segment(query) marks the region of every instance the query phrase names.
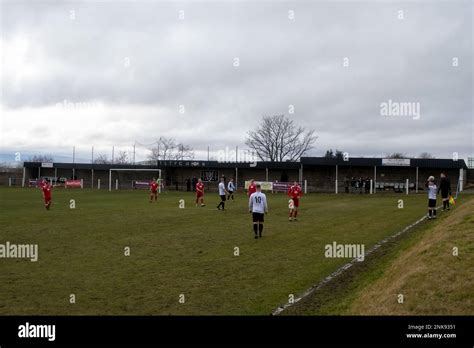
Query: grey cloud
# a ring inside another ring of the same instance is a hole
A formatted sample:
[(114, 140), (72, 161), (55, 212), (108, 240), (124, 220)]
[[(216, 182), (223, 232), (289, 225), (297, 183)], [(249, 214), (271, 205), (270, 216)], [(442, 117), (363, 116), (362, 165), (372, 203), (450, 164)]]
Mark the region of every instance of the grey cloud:
[[(472, 84), (472, 13), (469, 2), (400, 3), (399, 2), (313, 2), (309, 3), (233, 2), (224, 4), (215, 2), (154, 3), (146, 2), (36, 4), (33, 8), (7, 2), (2, 15), (4, 38), (12, 38), (19, 34), (29, 37), (48, 59), (51, 71), (45, 79), (25, 81), (20, 92), (5, 88), (2, 105), (14, 109), (27, 105), (37, 107), (54, 104), (65, 99), (75, 101), (102, 100), (106, 105), (135, 104), (161, 107), (162, 112), (156, 115), (157, 124), (153, 124), (151, 116), (130, 115), (122, 117), (136, 118), (143, 130), (111, 135), (104, 124), (102, 139), (108, 143), (132, 141), (166, 134), (178, 137), (200, 149), (210, 142), (219, 147), (242, 145), (245, 133), (263, 114), (288, 114), (288, 104), (295, 105), (294, 121), (320, 133), (315, 153), (322, 153), (330, 146), (361, 154), (403, 151), (415, 154), (425, 151), (446, 155), (450, 153), (445, 144), (450, 144), (466, 155), (473, 153)], [(422, 114), (420, 120), (383, 118), (379, 112), (379, 104), (388, 100), (421, 102)], [(460, 66), (455, 68), (450, 65), (453, 57), (459, 57)], [(186, 106), (186, 115), (178, 115), (179, 104)], [(289, 21), (287, 17), (290, 9), (295, 11), (295, 21)], [(240, 58), (240, 68), (232, 67), (234, 57)], [(185, 21), (178, 21), (178, 12), (185, 10)], [(350, 67), (342, 67), (343, 57), (349, 57)], [(397, 20), (397, 12), (404, 10), (405, 20)], [(124, 67), (124, 57), (130, 57), (130, 67)], [(75, 10), (76, 20), (69, 19), (71, 8)], [(198, 132), (188, 132), (197, 125), (202, 125)], [(90, 136), (84, 136), (85, 143), (94, 139)]]

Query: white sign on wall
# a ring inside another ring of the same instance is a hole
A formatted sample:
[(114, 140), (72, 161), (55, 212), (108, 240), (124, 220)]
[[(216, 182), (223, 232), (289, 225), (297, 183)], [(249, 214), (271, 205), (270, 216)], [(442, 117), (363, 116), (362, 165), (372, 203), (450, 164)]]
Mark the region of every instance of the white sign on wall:
[(397, 159), (389, 158), (386, 158), (382, 159), (382, 165), (385, 166), (410, 166), (410, 159)]
[(47, 162), (43, 162), (41, 165), (41, 167), (46, 168), (53, 168), (53, 163)]

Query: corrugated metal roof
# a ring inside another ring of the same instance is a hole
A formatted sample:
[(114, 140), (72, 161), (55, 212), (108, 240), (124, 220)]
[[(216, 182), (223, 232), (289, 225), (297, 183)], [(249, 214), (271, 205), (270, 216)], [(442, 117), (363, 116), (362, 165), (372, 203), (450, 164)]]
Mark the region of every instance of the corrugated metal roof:
[[(131, 169), (179, 168), (202, 168), (213, 169), (236, 168), (255, 168), (262, 169), (266, 168), (273, 169), (298, 169), (303, 165), (304, 167), (317, 166), (333, 166), (337, 165), (342, 166), (382, 166), (382, 158), (369, 158), (359, 157), (349, 158), (346, 162), (341, 158), (311, 157), (302, 157), (300, 162), (267, 162), (259, 161), (254, 164), (246, 162), (233, 162), (201, 161), (197, 160), (189, 161), (160, 161), (155, 165), (106, 164), (74, 163), (54, 163), (52, 167), (57, 168), (69, 169), (72, 168), (90, 170), (90, 169), (103, 170), (108, 170), (112, 168)], [(450, 159), (410, 159), (410, 167), (429, 168), (457, 169), (462, 168), (467, 169), (465, 161), (461, 159), (457, 161)], [(30, 168), (36, 168), (41, 167), (41, 162), (25, 162), (23, 167)]]
[[(369, 158), (359, 157), (349, 158), (346, 162), (341, 158), (310, 157), (302, 157), (301, 162), (305, 167), (308, 166), (336, 165), (345, 166), (388, 166), (382, 164), (382, 158)], [(422, 159), (410, 158), (410, 163), (409, 167), (430, 168), (442, 168), (446, 169), (455, 168), (467, 168), (465, 161), (461, 159), (456, 161), (449, 159)]]

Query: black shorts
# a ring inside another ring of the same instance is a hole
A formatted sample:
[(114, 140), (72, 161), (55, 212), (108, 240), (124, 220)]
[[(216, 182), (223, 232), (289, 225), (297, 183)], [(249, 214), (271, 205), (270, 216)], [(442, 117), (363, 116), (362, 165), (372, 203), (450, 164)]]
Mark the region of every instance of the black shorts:
[(264, 214), (262, 213), (257, 213), (253, 212), (252, 215), (253, 222), (264, 222)]
[(229, 194), (229, 195), (233, 194), (234, 191), (230, 190), (228, 190)]
[(441, 195), (443, 199), (444, 199), (448, 198), (449, 194), (449, 191), (447, 190), (441, 190)]
[(225, 195), (221, 195), (221, 197), (220, 195), (221, 201), (226, 201), (226, 196)]
[(436, 206), (436, 199), (429, 199), (428, 203), (428, 207), (431, 208), (435, 208)]

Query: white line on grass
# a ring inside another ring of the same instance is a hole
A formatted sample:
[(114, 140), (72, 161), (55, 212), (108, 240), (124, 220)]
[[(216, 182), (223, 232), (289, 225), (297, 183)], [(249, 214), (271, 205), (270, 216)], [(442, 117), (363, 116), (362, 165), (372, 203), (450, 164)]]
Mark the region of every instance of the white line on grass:
[[(348, 263), (342, 266), (318, 283), (314, 285), (301, 294), (301, 295), (294, 299), (293, 303), (287, 303), (275, 309), (271, 314), (273, 315), (277, 315), (284, 311), (284, 310), (300, 301), (304, 298), (310, 295), (321, 288), (332, 280), (340, 275), (346, 270), (352, 267), (356, 262), (360, 262), (356, 257)], [(377, 243), (365, 253), (365, 256), (369, 255), (379, 248), (384, 244), (391, 240), (396, 238), (414, 227), (426, 219), (427, 219), (427, 215), (424, 215), (423, 217), (411, 224), (407, 226), (400, 231), (382, 240)], [(442, 207), (440, 206), (435, 209), (438, 210)]]

